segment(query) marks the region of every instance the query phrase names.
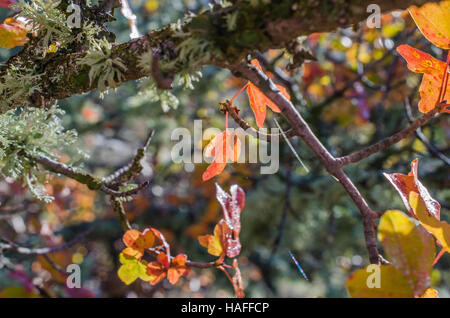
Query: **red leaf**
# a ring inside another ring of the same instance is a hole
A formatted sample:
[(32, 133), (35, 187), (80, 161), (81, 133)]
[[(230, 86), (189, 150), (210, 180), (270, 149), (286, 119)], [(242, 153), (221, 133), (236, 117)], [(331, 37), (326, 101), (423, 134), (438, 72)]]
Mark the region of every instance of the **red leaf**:
[(423, 200), (425, 204), (427, 209), (432, 216), (438, 220), (440, 220), (440, 205), (437, 201), (432, 198), (427, 189), (423, 185), (418, 178), (418, 159), (414, 159), (411, 164), (411, 170), (408, 175), (400, 174), (401, 173), (383, 174), (392, 184), (399, 194), (405, 206), (408, 210), (411, 215), (417, 219), (417, 217), (414, 211), (409, 202), (410, 198), (410, 193), (414, 192), (418, 193)]
[[(253, 83), (249, 82), (248, 84), (247, 91), (249, 98), (250, 105), (255, 115), (256, 122), (259, 127), (263, 127), (266, 115), (266, 105), (274, 112), (280, 113), (281, 111), (277, 105), (269, 98), (257, 87)], [(285, 97), (290, 100), (290, 97), (287, 91), (283, 86), (276, 84), (276, 86)], [(263, 71), (257, 59), (252, 59), (251, 64), (258, 68), (261, 71)]]
[(216, 197), (218, 201), (222, 207), (224, 213), (224, 217), (225, 221), (231, 230), (235, 231), (239, 234), (241, 226), (240, 223), (240, 216), (241, 212), (245, 205), (245, 193), (242, 188), (235, 184), (230, 187), (230, 195), (222, 189), (219, 184), (216, 183)]
[[(421, 85), (419, 89), (421, 99), (419, 103), (419, 109), (422, 113), (426, 113), (435, 108), (439, 98), (440, 88), (442, 84), (444, 72), (446, 67), (445, 63), (432, 57), (432, 56), (414, 48), (408, 45), (401, 45), (396, 49), (408, 63), (408, 67), (411, 71), (424, 74)], [(443, 100), (450, 100), (450, 81), (449, 83)]]
[(232, 162), (237, 162), (240, 152), (241, 144), (240, 140), (236, 134), (231, 133), (226, 129), (221, 133), (215, 136), (211, 142), (206, 146), (205, 151), (205, 156), (214, 156), (213, 162), (211, 163), (205, 171), (202, 176), (202, 180), (206, 181), (210, 179), (215, 176), (219, 175), (224, 169), (229, 159)]
[(243, 208), (245, 204), (245, 192), (237, 185), (231, 185), (230, 190), (231, 195), (227, 193), (216, 183), (216, 191), (217, 189), (216, 197), (221, 205), (223, 210), (225, 223), (232, 232), (232, 235), (227, 233), (226, 238), (226, 255), (231, 258), (235, 257), (240, 254), (241, 248), (241, 244), (239, 240), (239, 236), (241, 228), (240, 219), (240, 215)]
[(185, 254), (179, 254), (175, 257), (169, 262), (169, 256), (162, 252), (157, 256), (157, 262), (150, 262), (147, 266), (147, 273), (150, 277), (150, 284), (155, 285), (161, 281), (167, 276), (168, 279), (171, 284), (175, 284), (181, 276), (186, 276), (189, 272), (191, 268), (186, 265), (187, 257)]

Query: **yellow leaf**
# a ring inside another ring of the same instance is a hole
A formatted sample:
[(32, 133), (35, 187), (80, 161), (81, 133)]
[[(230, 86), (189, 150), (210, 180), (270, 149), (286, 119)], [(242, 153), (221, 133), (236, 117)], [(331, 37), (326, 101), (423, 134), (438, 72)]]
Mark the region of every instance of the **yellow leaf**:
[[(356, 271), (348, 278), (346, 284), (349, 295), (354, 298), (406, 298), (413, 297), (413, 290), (407, 279), (396, 268), (391, 265), (379, 265), (379, 272), (378, 274), (370, 268), (366, 267)], [(372, 285), (374, 282), (373, 275), (378, 275), (380, 285)], [(378, 265), (368, 265), (373, 267)]]
[(420, 298), (439, 298), (438, 292), (434, 289), (432, 288), (428, 288)]
[(435, 244), (432, 236), (421, 226), (416, 226), (414, 222), (401, 211), (394, 210), (390, 210), (385, 212), (381, 218), (378, 230), (378, 239), (383, 246), (383, 250), (391, 261), (393, 266), (405, 277), (413, 290), (415, 295), (420, 296), (429, 287), (430, 281), (429, 277), (432, 269), (435, 256)]
[(430, 214), (423, 200), (417, 192), (410, 192), (409, 197), (409, 203), (412, 208), (418, 219), (426, 230), (432, 234), (440, 243), (445, 251), (450, 252), (450, 226), (447, 222), (438, 220)]
[(443, 49), (450, 49), (450, 1), (441, 1), (440, 4), (431, 2), (426, 4), (419, 8), (413, 5), (409, 10), (409, 11), (416, 24), (424, 36), (435, 45)]

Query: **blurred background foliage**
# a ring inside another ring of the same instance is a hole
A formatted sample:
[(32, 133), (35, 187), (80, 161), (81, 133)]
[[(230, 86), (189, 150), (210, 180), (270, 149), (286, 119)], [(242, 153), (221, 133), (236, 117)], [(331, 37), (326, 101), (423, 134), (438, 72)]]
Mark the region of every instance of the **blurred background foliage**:
[[(210, 127), (224, 128), (225, 121), (217, 103), (231, 97), (245, 83), (225, 70), (205, 66), (194, 89), (175, 88), (171, 93), (160, 96), (140, 88), (140, 82), (128, 82), (101, 98), (97, 91), (60, 101), (59, 106), (66, 111), (63, 119), (66, 129), (76, 129), (80, 135), (77, 146), (91, 156), (81, 166), (96, 175), (105, 176), (128, 161), (144, 140), (150, 128), (156, 131), (147, 155), (144, 175), (154, 175), (151, 185), (126, 205), (129, 218), (135, 228), (156, 227), (165, 234), (175, 253), (184, 252), (193, 260), (209, 261), (213, 258), (197, 243), (196, 237), (211, 232), (222, 213), (215, 198), (214, 181), (227, 190), (230, 184), (237, 183), (246, 190), (247, 202), (242, 214), (241, 240), (243, 248), (239, 261), (248, 297), (346, 297), (345, 280), (352, 271), (368, 263), (360, 214), (341, 186), (330, 176), (300, 140), (293, 140), (294, 146), (311, 171), (304, 170), (285, 143), (280, 144), (280, 170), (274, 175), (260, 175), (260, 164), (230, 164), (219, 177), (203, 183), (200, 176), (208, 164), (177, 164), (172, 162), (170, 153), (175, 142), (170, 139), (174, 128), (183, 127), (192, 131), (194, 120), (202, 119), (203, 130)], [(127, 287), (117, 278), (118, 254), (123, 247), (121, 230), (106, 197), (68, 179), (48, 175), (46, 188), (56, 199), (48, 204), (37, 201), (19, 184), (7, 179), (0, 180), (0, 230), (3, 235), (24, 246), (55, 246), (66, 242), (94, 224), (96, 228), (83, 240), (68, 249), (49, 255), (52, 264), (43, 256), (27, 256), (5, 251), (2, 261), (14, 263), (16, 270), (0, 269), (0, 296), (39, 296), (33, 286), (40, 285), (48, 295), (66, 297), (233, 297), (233, 290), (223, 273), (215, 269), (193, 270), (173, 287), (166, 281), (153, 287), (140, 280)], [(281, 49), (263, 53), (270, 66), (268, 70), (282, 72), (291, 84), (293, 101), (323, 143), (335, 155), (346, 154), (394, 133), (409, 123), (405, 108), (405, 97), (411, 100), (413, 115), (417, 116), (418, 88), (421, 75), (410, 72), (395, 49), (399, 44), (407, 43), (442, 59), (443, 52), (425, 41), (406, 11), (383, 15), (381, 28), (368, 29), (364, 24), (332, 33), (314, 34), (299, 40), (318, 59), (295, 70), (286, 70), (291, 56)], [(394, 146), (346, 169), (374, 210), (404, 209), (399, 196), (383, 176), (383, 172), (408, 172), (411, 159), (420, 158), (420, 176), (432, 195), (442, 203), (442, 218), (449, 221), (450, 181), (448, 165), (431, 154), (425, 145), (413, 135)], [(189, 12), (198, 12), (208, 6), (208, 0), (130, 0), (141, 34), (175, 22)], [(450, 127), (448, 117), (440, 116), (421, 129), (427, 140), (443, 153), (449, 154)], [(443, 298), (450, 296), (450, 256), (446, 253), (435, 267), (431, 282)], [(55, 267), (65, 268), (70, 263), (81, 264), (82, 289), (67, 289), (64, 284), (65, 278)], [(108, 25), (120, 42), (129, 40), (129, 22), (116, 10), (116, 20)], [(243, 118), (256, 127), (245, 93), (235, 101)], [(304, 281), (289, 257), (288, 249), (295, 254), (311, 281)], [(0, 49), (0, 60), (4, 61), (19, 50)], [(266, 126), (274, 128), (273, 113), (269, 112)], [(11, 12), (0, 8), (2, 21)], [(74, 152), (66, 148), (64, 157), (67, 161)], [(286, 121), (279, 117), (282, 126), (287, 129)]]

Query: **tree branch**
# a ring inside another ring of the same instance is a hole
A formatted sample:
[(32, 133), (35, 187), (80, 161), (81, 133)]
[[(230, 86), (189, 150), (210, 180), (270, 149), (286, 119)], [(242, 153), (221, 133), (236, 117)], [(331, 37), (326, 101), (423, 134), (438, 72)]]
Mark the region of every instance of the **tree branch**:
[(358, 162), (374, 154), (390, 147), (401, 140), (409, 136), (435, 116), (435, 115), (439, 113), (439, 107), (434, 108), (434, 109), (418, 118), (408, 126), (397, 133), (378, 142), (372, 145), (362, 149), (349, 155), (337, 158), (341, 165), (346, 165), (352, 163)]
[[(176, 74), (190, 63), (198, 67), (205, 65), (213, 65), (226, 68), (235, 64), (249, 54), (257, 50), (263, 52), (268, 49), (285, 47), (291, 41), (302, 35), (306, 35), (316, 32), (324, 32), (357, 23), (367, 18), (366, 8), (373, 0), (348, 1), (322, 0), (324, 1), (274, 1), (254, 6), (246, 1), (238, 1), (231, 7), (223, 8), (216, 6), (188, 20), (176, 31), (170, 26), (149, 33), (141, 37), (112, 47), (111, 59), (120, 59), (125, 66), (122, 82), (135, 80), (152, 75), (152, 67), (139, 66), (141, 55), (156, 52), (164, 52), (164, 56), (160, 58), (159, 67), (164, 66), (171, 68), (164, 73)], [(41, 77), (39, 82), (40, 96), (33, 96), (33, 100), (49, 102), (94, 90), (99, 86), (98, 78), (90, 82), (89, 77), (90, 66), (76, 63), (89, 53), (85, 51), (47, 57), (45, 63), (39, 66)], [(430, 1), (422, 0), (379, 0), (378, 4), (383, 12), (398, 9), (404, 9), (413, 4), (419, 5)], [(197, 52), (199, 43), (208, 43), (207, 53), (200, 53), (192, 56), (192, 61), (180, 56), (181, 52)], [(4, 78), (5, 72), (11, 64), (24, 63), (23, 58), (12, 57), (0, 71), (0, 83)], [(236, 26), (231, 29), (226, 22), (232, 14), (246, 19), (237, 19)], [(18, 106), (11, 99), (9, 110)], [(12, 96), (1, 96), (7, 100)]]

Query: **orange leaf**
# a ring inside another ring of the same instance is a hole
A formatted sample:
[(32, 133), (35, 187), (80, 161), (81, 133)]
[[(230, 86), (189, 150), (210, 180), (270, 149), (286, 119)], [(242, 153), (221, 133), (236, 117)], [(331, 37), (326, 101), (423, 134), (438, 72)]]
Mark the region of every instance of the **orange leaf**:
[(184, 254), (179, 254), (175, 257), (169, 263), (169, 256), (162, 252), (157, 255), (157, 261), (148, 263), (147, 268), (147, 273), (150, 277), (149, 281), (151, 285), (155, 285), (162, 281), (166, 276), (171, 284), (175, 284), (181, 276), (186, 276), (189, 272), (190, 268), (185, 264), (187, 260), (187, 256)]
[(185, 263), (186, 263), (187, 257), (185, 254), (178, 254), (177, 256), (173, 258), (170, 267), (168, 271), (167, 277), (169, 281), (173, 285), (177, 283), (177, 282), (181, 276), (185, 276), (189, 273), (190, 269)]
[(411, 170), (408, 175), (397, 173), (388, 174), (384, 173), (384, 175), (392, 184), (399, 194), (404, 204), (411, 215), (417, 219), (418, 218), (415, 213), (409, 202), (410, 198), (410, 193), (413, 192), (419, 193), (421, 197), (425, 203), (428, 211), (435, 219), (440, 220), (440, 205), (437, 201), (432, 198), (427, 189), (423, 185), (418, 178), (418, 159), (416, 159), (411, 162)]
[[(439, 98), (440, 88), (442, 84), (444, 72), (446, 67), (445, 63), (432, 57), (432, 56), (414, 48), (408, 45), (401, 45), (396, 49), (408, 63), (408, 67), (411, 71), (424, 74), (421, 85), (419, 89), (421, 99), (419, 103), (419, 109), (422, 113), (426, 113), (435, 108)], [(450, 81), (449, 83), (443, 100), (450, 100)]]
[(409, 11), (416, 24), (426, 38), (435, 45), (443, 49), (450, 49), (450, 1), (441, 1), (440, 4), (436, 3), (427, 3), (421, 7), (412, 6)]
[(214, 228), (214, 235), (209, 235), (199, 236), (198, 240), (200, 244), (208, 249), (208, 253), (214, 256), (221, 256), (225, 254), (227, 244), (226, 237), (231, 231), (230, 230), (222, 218)]
[(215, 136), (211, 141), (205, 148), (205, 156), (214, 156), (213, 162), (211, 163), (205, 171), (202, 176), (202, 180), (206, 181), (210, 179), (215, 176), (219, 175), (224, 169), (229, 159), (232, 162), (237, 162), (240, 153), (241, 143), (239, 137), (235, 134), (230, 132), (226, 129), (221, 133)]
[[(253, 83), (249, 82), (248, 84), (247, 91), (249, 98), (250, 105), (255, 115), (256, 122), (259, 127), (263, 127), (266, 115), (266, 105), (274, 112), (280, 113), (281, 111), (277, 105), (270, 99), (257, 87)], [(287, 99), (291, 99), (287, 91), (284, 87), (280, 85), (275, 85)], [(258, 68), (261, 71), (263, 71), (257, 59), (252, 59), (251, 64)]]
[(0, 26), (0, 47), (9, 49), (13, 48), (17, 46), (22, 46), (29, 40), (26, 35), (27, 35), (28, 30), (24, 23), (18, 21), (13, 18), (6, 18)]
[(434, 289), (432, 288), (428, 288), (420, 298), (439, 298), (438, 292)]
[(144, 250), (152, 247), (155, 241), (155, 236), (150, 229), (145, 229), (143, 233), (142, 233), (135, 229), (131, 229), (126, 232), (123, 236), (123, 242), (128, 247), (124, 249), (123, 252), (125, 255), (139, 259), (143, 256)]

